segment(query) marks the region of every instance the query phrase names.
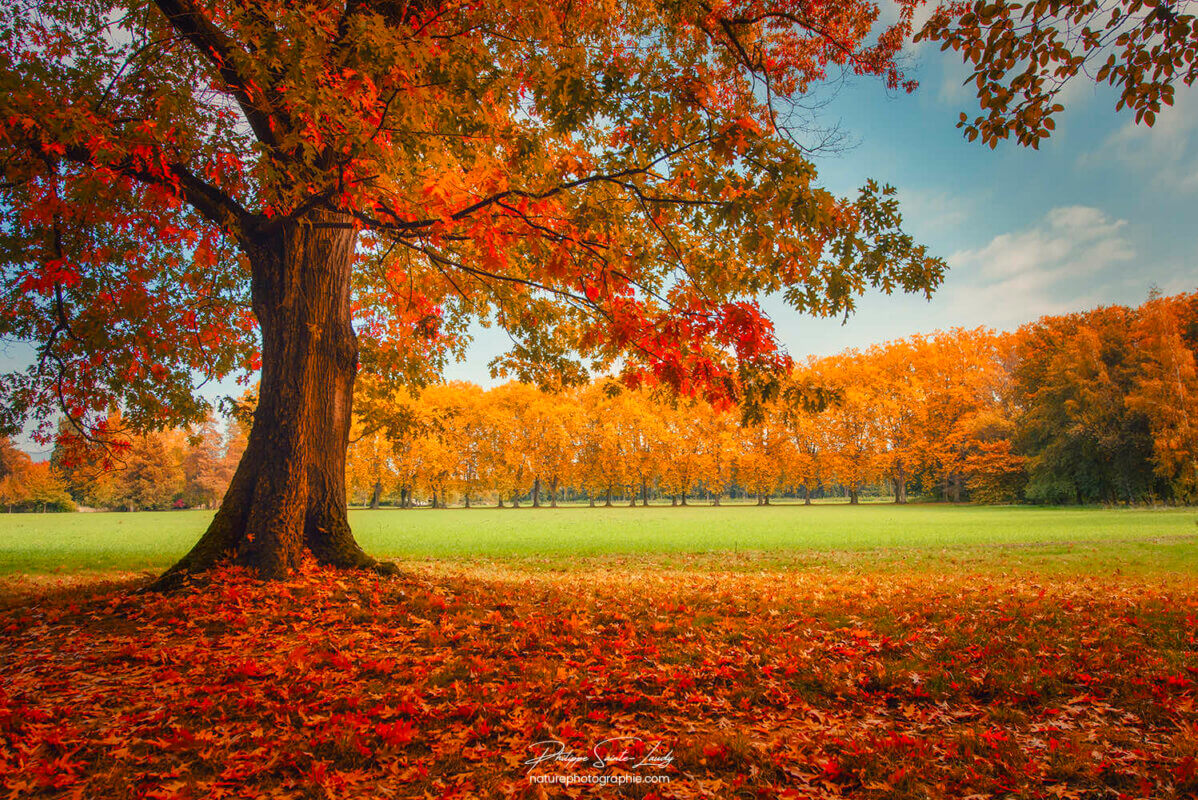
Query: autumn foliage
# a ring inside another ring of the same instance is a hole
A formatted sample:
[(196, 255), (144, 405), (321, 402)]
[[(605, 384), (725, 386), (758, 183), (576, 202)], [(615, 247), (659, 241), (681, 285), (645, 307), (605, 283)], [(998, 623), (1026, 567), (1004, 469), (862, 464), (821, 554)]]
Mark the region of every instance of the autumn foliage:
[(958, 127), (964, 129), (967, 140), (979, 140), (993, 148), (1001, 141), (1012, 137), (1021, 145), (1035, 147), (1055, 129), (1057, 115), (1064, 110), (1063, 91), (1069, 82), (1084, 79), (1109, 86), (1117, 93), (1116, 109), (1133, 113), (1135, 122), (1153, 126), (1157, 116), (1174, 104), (1178, 86), (1192, 86), (1198, 78), (1198, 24), (1193, 3), (1186, 0), (1034, 0), (1030, 2), (957, 0), (941, 3), (915, 38), (940, 43), (941, 50), (953, 50), (970, 71), (965, 83), (975, 89), (981, 110), (975, 117), (962, 111)]
[(1155, 297), (1139, 308), (1107, 307), (1080, 314), (1044, 318), (1011, 333), (956, 329), (809, 360), (792, 371), (788, 387), (747, 417), (741, 411), (602, 380), (576, 391), (549, 393), (513, 382), (487, 390), (460, 381), (369, 400), (359, 421), (360, 438), (349, 448), (349, 489), (359, 503), (431, 503), (556, 503), (562, 496), (609, 504), (617, 497), (633, 504), (663, 497), (684, 504), (698, 496), (716, 502), (731, 490), (768, 504), (770, 496), (804, 497), (843, 493), (854, 503), (865, 489), (905, 501), (909, 492), (955, 501), (1102, 502), (1193, 501), (1198, 447), (1195, 353), (1198, 309), (1194, 295)]
[(1186, 798), (1198, 791), (1198, 643), (1194, 638), (1198, 600), (1191, 586), (1105, 580), (1073, 581), (985, 576), (853, 575), (819, 570), (795, 574), (604, 571), (537, 576), (491, 569), (440, 577), (425, 566), (420, 578), (382, 579), (306, 568), (292, 580), (270, 584), (224, 570), (207, 589), (163, 597), (120, 594), (46, 601), (0, 614), (0, 788), (12, 797), (160, 798), (566, 797), (618, 790), (530, 785), (532, 744), (553, 739), (585, 755), (599, 742), (624, 735), (659, 744), (672, 760), (657, 768), (544, 762), (532, 774), (664, 774), (670, 783), (634, 787), (643, 798), (748, 797), (960, 798), (984, 796)]
[(66, 489), (66, 483), (58, 472), (47, 462), (33, 462), (28, 455), (15, 448), (9, 439), (0, 436), (0, 506), (11, 512), (15, 509), (45, 511), (49, 509), (58, 511), (73, 510), (74, 504)]
[[(9, 426), (24, 413), (48, 421), (53, 410), (68, 414), (81, 435), (102, 435), (95, 427), (114, 400), (142, 428), (202, 418), (203, 398), (191, 395), (193, 371), (208, 378), (258, 366), (264, 296), (252, 305), (250, 271), (293, 225), (346, 234), (352, 255), (353, 321), (366, 344), (363, 360), (377, 371), (410, 376), (428, 371), (460, 343), (461, 319), (479, 315), (510, 330), (517, 342), (511, 366), (577, 376), (582, 357), (608, 363), (622, 355), (631, 372), (715, 396), (735, 392), (735, 363), (767, 369), (783, 358), (753, 296), (783, 290), (794, 307), (819, 314), (845, 310), (866, 285), (925, 292), (937, 284), (943, 266), (901, 233), (891, 190), (871, 183), (855, 198), (838, 198), (819, 188), (784, 110), (835, 65), (911, 90), (893, 58), (911, 31), (912, 3), (902, 3), (899, 22), (883, 29), (871, 3), (611, 4), (469, 4), (164, 2), (145, 4), (19, 4), (4, 25), (0, 141), (5, 157), (4, 332), (40, 347), (37, 368), (3, 379)], [(641, 47), (655, 37), (660, 58)]]

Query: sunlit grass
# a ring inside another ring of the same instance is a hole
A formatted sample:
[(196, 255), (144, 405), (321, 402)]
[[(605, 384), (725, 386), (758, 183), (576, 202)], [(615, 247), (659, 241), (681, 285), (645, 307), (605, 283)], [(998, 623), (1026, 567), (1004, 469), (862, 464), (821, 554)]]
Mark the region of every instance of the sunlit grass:
[[(407, 561), (433, 559), (453, 561), (504, 560), (535, 568), (568, 568), (630, 559), (648, 565), (735, 568), (801, 567), (813, 564), (868, 568), (893, 566), (937, 568), (954, 565), (1076, 572), (1113, 571), (1198, 574), (1198, 511), (1183, 509), (1160, 510), (1056, 509), (1018, 507), (912, 506), (823, 504), (810, 507), (798, 505), (705, 507), (485, 509), (351, 510), (351, 522), (362, 545), (374, 555)], [(211, 511), (0, 515), (0, 573), (154, 570), (168, 566), (194, 543), (211, 517)]]

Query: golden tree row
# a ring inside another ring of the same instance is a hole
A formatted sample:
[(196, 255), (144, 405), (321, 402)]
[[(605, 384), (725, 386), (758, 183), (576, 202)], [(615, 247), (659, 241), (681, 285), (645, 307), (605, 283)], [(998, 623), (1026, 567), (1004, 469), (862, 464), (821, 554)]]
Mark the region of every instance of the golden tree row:
[(743, 422), (740, 413), (644, 390), (629, 390), (604, 379), (570, 392), (549, 394), (514, 381), (488, 390), (461, 381), (430, 386), (417, 396), (398, 390), (384, 402), (388, 424), (361, 420), (350, 454), (348, 480), (352, 497), (359, 503), (391, 502), (553, 504), (563, 497), (607, 504), (617, 497), (634, 503), (664, 496), (679, 504), (700, 495), (716, 503), (733, 491), (767, 502), (780, 493), (809, 499), (820, 493), (841, 493), (854, 503), (867, 488), (905, 503), (910, 491), (950, 501), (1108, 502), (1192, 501), (1198, 493), (1198, 387), (1194, 353), (1198, 338), (1198, 295), (1154, 296), (1138, 308), (1106, 307), (1083, 313), (1043, 318), (1010, 333), (958, 328), (805, 361), (792, 374), (792, 389), (768, 404), (754, 422)]
[(824, 408), (780, 398), (768, 404), (759, 420), (746, 424), (736, 409), (720, 410), (700, 401), (676, 399), (645, 390), (629, 390), (602, 379), (573, 392), (551, 394), (514, 381), (485, 391), (472, 383), (454, 382), (430, 386), (417, 396), (395, 393), (390, 411), (402, 424), (363, 435), (351, 447), (348, 478), (353, 499), (376, 506), (386, 497), (406, 505), (421, 497), (433, 505), (480, 502), (552, 504), (566, 494), (609, 505), (614, 497), (646, 503), (653, 497), (668, 497), (677, 504), (701, 494), (716, 503), (734, 489), (764, 502), (781, 491), (809, 497), (821, 490), (842, 489), (854, 503), (864, 487), (882, 482), (892, 485), (897, 502), (905, 502), (907, 487), (921, 479), (929, 489), (937, 480), (954, 498), (969, 480), (975, 487), (998, 487), (1022, 462), (1010, 453), (999, 389), (1005, 377), (1003, 339), (985, 330), (955, 330), (812, 361), (794, 373), (795, 386), (819, 387), (830, 400)]

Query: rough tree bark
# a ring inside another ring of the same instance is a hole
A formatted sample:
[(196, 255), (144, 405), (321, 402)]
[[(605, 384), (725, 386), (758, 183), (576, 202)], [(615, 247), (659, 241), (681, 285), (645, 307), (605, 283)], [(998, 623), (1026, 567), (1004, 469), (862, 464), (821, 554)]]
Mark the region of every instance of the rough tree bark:
[(318, 210), (257, 239), (247, 248), (252, 274), (252, 302), (262, 335), (262, 364), (258, 403), (246, 448), (217, 514), (197, 545), (161, 578), (156, 586), (169, 589), (185, 575), (204, 571), (223, 559), (254, 568), (264, 578), (284, 577), (310, 553), (318, 562), (340, 567), (394, 571), (394, 566), (380, 563), (362, 551), (349, 529), (345, 488), (345, 465), (358, 347), (350, 315), (351, 273), (356, 234), (345, 218)]

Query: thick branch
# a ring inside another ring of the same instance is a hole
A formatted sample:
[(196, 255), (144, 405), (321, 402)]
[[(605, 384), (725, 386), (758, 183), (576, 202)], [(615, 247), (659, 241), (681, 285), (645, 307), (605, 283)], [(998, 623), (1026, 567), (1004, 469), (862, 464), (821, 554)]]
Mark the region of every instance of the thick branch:
[[(626, 189), (630, 186), (624, 179), (650, 174), (657, 165), (692, 148), (711, 142), (714, 136), (705, 136), (665, 152), (641, 166), (632, 166), (616, 172), (591, 174), (541, 191), (513, 189), (504, 190), (482, 198), (450, 215), (449, 220), (460, 221), (490, 206), (500, 204), (511, 197), (532, 200), (545, 200), (560, 194), (595, 183), (610, 183)], [(355, 212), (354, 216), (370, 227), (391, 232), (408, 233), (424, 230), (442, 222), (437, 219), (424, 219), (401, 222), (385, 222), (363, 212)]]
[[(256, 218), (228, 193), (202, 179), (181, 164), (168, 164), (169, 176), (153, 173), (129, 158), (118, 162), (101, 162), (103, 166), (147, 185), (168, 186), (178, 189), (183, 199), (207, 220), (244, 243)], [(40, 138), (30, 137), (28, 141), (30, 149), (49, 164), (61, 159), (88, 166), (96, 166), (97, 162), (91, 150), (81, 145), (66, 146), (60, 154), (51, 152)]]
[(278, 147), (278, 140), (271, 126), (271, 113), (265, 98), (255, 99), (250, 93), (245, 77), (239, 73), (235, 65), (240, 51), (238, 45), (213, 24), (191, 0), (152, 0), (175, 29), (216, 66), (222, 79), (236, 98), (248, 122), (259, 141), (272, 147)]
[(233, 197), (197, 176), (181, 164), (172, 164), (169, 169), (178, 178), (184, 199), (209, 221), (228, 231), (239, 240), (244, 241), (247, 237), (254, 216), (241, 206)]

